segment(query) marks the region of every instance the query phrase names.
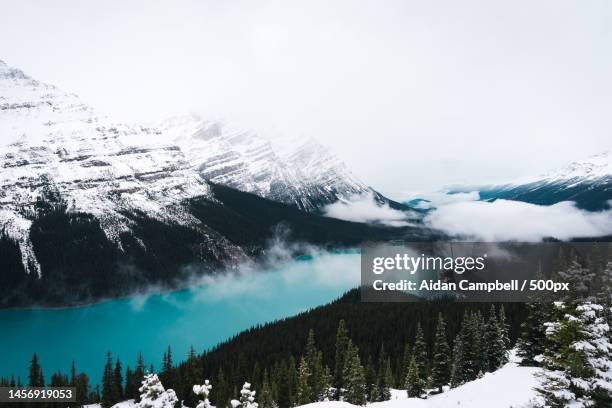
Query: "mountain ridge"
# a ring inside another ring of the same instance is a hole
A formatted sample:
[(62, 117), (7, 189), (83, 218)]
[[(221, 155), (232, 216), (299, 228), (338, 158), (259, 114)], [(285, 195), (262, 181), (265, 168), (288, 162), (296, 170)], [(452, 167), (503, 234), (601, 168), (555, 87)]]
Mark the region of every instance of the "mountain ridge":
[(562, 201), (574, 201), (579, 208), (591, 211), (605, 210), (610, 208), (609, 202), (612, 198), (612, 151), (608, 151), (580, 160), (574, 161), (563, 167), (535, 177), (527, 178), (510, 183), (494, 185), (466, 186), (454, 186), (448, 192), (455, 193), (465, 193), (475, 191), (479, 192), (481, 200), (491, 201), (497, 199), (504, 199), (528, 202), (533, 204), (546, 205), (555, 204)]

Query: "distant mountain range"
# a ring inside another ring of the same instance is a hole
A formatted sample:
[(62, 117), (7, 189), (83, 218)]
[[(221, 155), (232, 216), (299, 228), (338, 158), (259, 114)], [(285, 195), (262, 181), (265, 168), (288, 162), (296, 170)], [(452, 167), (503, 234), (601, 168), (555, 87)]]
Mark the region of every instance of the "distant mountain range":
[(450, 193), (479, 191), (481, 200), (509, 199), (543, 205), (549, 205), (564, 201), (574, 201), (579, 208), (593, 211), (611, 208), (608, 201), (612, 199), (612, 151), (608, 151), (580, 161), (575, 161), (560, 169), (538, 177), (500, 185), (474, 186), (464, 186), (451, 188)]
[(408, 211), (407, 207), (389, 200), (355, 178), (340, 160), (314, 139), (285, 140), (266, 136), (222, 122), (206, 121), (195, 115), (170, 118), (154, 126), (118, 123), (98, 114), (75, 95), (39, 81), (0, 61), (0, 259), (0, 305), (54, 304), (77, 303), (125, 293), (151, 283), (178, 287), (187, 274), (179, 272), (184, 265), (199, 262), (198, 273), (211, 273), (222, 267), (258, 257), (279, 224), (284, 224), (292, 231), (289, 236), (322, 245), (355, 245), (364, 240), (424, 236), (424, 230), (414, 228), (392, 229), (339, 221), (319, 216), (324, 205), (370, 192), (377, 201)]

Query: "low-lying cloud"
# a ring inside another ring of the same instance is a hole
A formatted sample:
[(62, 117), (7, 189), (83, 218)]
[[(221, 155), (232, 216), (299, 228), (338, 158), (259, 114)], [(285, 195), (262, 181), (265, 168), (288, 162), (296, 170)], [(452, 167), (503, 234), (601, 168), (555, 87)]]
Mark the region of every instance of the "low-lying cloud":
[(377, 203), (371, 194), (367, 194), (353, 197), (348, 201), (338, 201), (324, 207), (323, 211), (326, 216), (343, 220), (356, 222), (375, 223), (397, 227), (410, 225), (407, 219), (407, 214), (402, 211), (390, 208), (388, 204), (382, 204)]
[(577, 208), (573, 202), (562, 202), (548, 206), (537, 205), (522, 202), (499, 199), (493, 202), (473, 201), (454, 203), (439, 207), (426, 216), (424, 220), (427, 225), (454, 235), (463, 235), (473, 237), (487, 241), (538, 241), (546, 237), (552, 237), (563, 240), (582, 237), (594, 237), (612, 234), (612, 210), (596, 212), (590, 212)]
[(406, 194), (408, 195), (405, 201), (415, 200), (417, 199), (424, 200), (415, 205), (415, 207), (421, 209), (430, 209), (439, 207), (445, 205), (459, 202), (470, 201), (477, 201), (480, 199), (480, 195), (478, 191), (464, 192), (450, 193), (446, 191), (438, 191), (434, 192), (423, 192)]

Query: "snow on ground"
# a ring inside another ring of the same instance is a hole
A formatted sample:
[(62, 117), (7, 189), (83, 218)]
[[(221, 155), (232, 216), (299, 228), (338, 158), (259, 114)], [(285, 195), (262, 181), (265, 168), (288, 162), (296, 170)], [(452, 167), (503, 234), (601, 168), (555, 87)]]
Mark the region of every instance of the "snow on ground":
[[(130, 400), (124, 401), (116, 404), (112, 407), (110, 408), (133, 408), (137, 405), (133, 402), (135, 401), (131, 399)], [(91, 404), (89, 405), (85, 405), (84, 408), (101, 408), (101, 404)]]

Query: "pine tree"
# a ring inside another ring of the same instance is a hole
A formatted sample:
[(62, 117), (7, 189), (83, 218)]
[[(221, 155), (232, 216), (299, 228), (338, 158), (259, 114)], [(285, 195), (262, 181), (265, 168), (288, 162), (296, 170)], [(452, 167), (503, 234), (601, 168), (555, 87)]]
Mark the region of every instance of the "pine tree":
[(539, 364), (536, 360), (536, 356), (543, 355), (546, 341), (545, 328), (544, 324), (546, 320), (547, 312), (547, 308), (544, 304), (534, 303), (527, 303), (527, 314), (525, 319), (521, 324), (521, 335), (517, 342), (518, 356), (521, 357), (521, 365), (526, 366), (538, 366)]
[(609, 369), (612, 365), (612, 345), (607, 339), (609, 328), (603, 317), (603, 306), (589, 302), (575, 303), (563, 303), (557, 302), (553, 311), (551, 322), (546, 323), (547, 346), (542, 360), (544, 371), (540, 376), (540, 386), (537, 390), (541, 396), (543, 403), (551, 407), (580, 406), (588, 406), (605, 401), (610, 402), (612, 389), (612, 374)]
[(313, 400), (313, 401), (318, 400), (319, 396), (322, 392), (322, 377), (324, 368), (323, 363), (323, 357), (321, 352), (317, 350), (316, 346), (314, 329), (310, 329), (308, 335), (304, 354), (306, 363), (310, 374), (308, 380), (308, 384), (310, 388)]
[(467, 371), (466, 350), (466, 342), (465, 327), (463, 324), (460, 331), (455, 338), (453, 348), (453, 362), (451, 370), (451, 387), (456, 387), (470, 381)]
[(484, 332), (486, 323), (480, 309), (471, 314), (471, 341), (474, 369), (476, 377), (481, 377), (487, 370), (488, 359), (487, 356), (487, 350), (489, 345), (486, 344), (482, 334)]
[(335, 389), (332, 387), (333, 377), (329, 368), (330, 367), (325, 366), (323, 370), (323, 374), (321, 380), (322, 387), (321, 388), (321, 392), (317, 399), (320, 401), (329, 401), (333, 399), (336, 394)]
[(106, 364), (104, 364), (104, 370), (102, 376), (102, 394), (100, 402), (103, 408), (107, 408), (113, 406), (116, 402), (114, 396), (114, 381), (113, 360), (110, 351), (106, 355)]
[(121, 364), (119, 359), (117, 358), (113, 375), (113, 400), (118, 402), (122, 400), (124, 396), (123, 384), (122, 369)]
[(556, 272), (555, 280), (569, 283), (570, 292), (565, 300), (568, 301), (579, 299), (585, 299), (589, 294), (591, 283), (595, 276), (595, 274), (590, 271), (589, 268), (582, 265), (575, 254), (572, 254), (567, 266), (557, 271)]
[(325, 372), (327, 368), (323, 362), (323, 353), (320, 351), (317, 352), (316, 360), (314, 365), (311, 383), (312, 390), (313, 392), (313, 396), (316, 401), (323, 401), (324, 399), (323, 395), (327, 396), (331, 384), (325, 377)]
[(230, 393), (231, 393), (230, 387), (226, 379), (224, 372), (222, 368), (220, 368), (217, 377), (217, 381), (215, 389), (213, 389), (214, 394), (213, 403), (214, 401), (217, 408), (223, 408), (227, 407), (231, 397)]
[(83, 406), (87, 402), (89, 395), (90, 389), (89, 378), (85, 373), (81, 373), (76, 376), (75, 384), (73, 386), (77, 389), (75, 390), (76, 398), (76, 402), (78, 406)]
[(511, 347), (511, 344), (509, 336), (509, 328), (506, 319), (504, 307), (502, 304), (500, 307), (498, 325), (499, 323), (499, 335), (501, 340), (501, 344), (503, 347), (501, 355), (501, 363), (502, 365), (508, 362), (508, 351)]
[(427, 366), (428, 360), (427, 349), (427, 345), (424, 339), (424, 334), (420, 322), (417, 325), (413, 351), (413, 356), (416, 362), (419, 372), (418, 374), (421, 379), (427, 379)]
[(195, 349), (192, 345), (188, 352), (187, 358), (183, 365), (184, 369), (181, 384), (182, 389), (181, 394), (184, 396), (186, 405), (193, 405), (197, 402), (190, 391), (193, 384), (199, 384), (204, 380), (203, 375), (203, 368), (198, 359)]
[(394, 381), (390, 358), (387, 358), (385, 364), (385, 368), (384, 372), (383, 381), (380, 391), (380, 400), (382, 401), (391, 400), (391, 388), (393, 387)]
[(368, 358), (365, 368), (366, 392), (368, 401), (379, 401), (379, 385), (382, 381), (382, 377), (376, 373), (371, 354)]
[(36, 353), (34, 353), (30, 364), (29, 375), (29, 387), (44, 387), (44, 378), (42, 370)]
[(108, 408), (118, 402), (115, 392), (114, 372), (113, 367), (112, 360), (112, 356), (110, 352), (107, 352), (106, 358), (106, 362), (104, 368), (102, 379), (102, 387), (101, 404), (103, 408)]
[[(378, 370), (373, 379), (372, 383), (371, 396), (370, 400), (375, 402), (378, 401), (383, 401), (384, 395), (383, 395), (385, 368), (386, 354), (384, 348), (384, 344), (381, 344), (381, 346), (378, 358)], [(371, 370), (374, 370), (373, 366)]]
[(344, 395), (344, 400), (355, 405), (365, 405), (366, 401), (366, 390), (364, 369), (360, 362), (360, 358), (358, 353), (358, 349), (349, 339), (347, 346), (345, 358), (345, 364), (343, 370), (343, 378), (345, 390)]
[(292, 390), (292, 379), (291, 381), (292, 371), (293, 371), (289, 365), (288, 361), (283, 360), (280, 365), (278, 372), (278, 396), (277, 400), (280, 407), (287, 407), (292, 406), (292, 402), (294, 397)]
[(309, 379), (311, 374), (305, 357), (302, 357), (298, 369), (298, 379), (296, 399), (296, 403), (299, 405), (304, 405), (310, 403), (314, 401), (311, 386), (310, 388)]
[(274, 401), (273, 394), (270, 384), (267, 370), (265, 370), (263, 377), (263, 383), (260, 395), (260, 399), (259, 408), (278, 408), (278, 404)]
[(71, 387), (75, 387), (76, 385), (77, 377), (75, 361), (73, 360), (71, 364), (71, 372), (70, 385)]
[(161, 381), (169, 387), (174, 387), (173, 373), (174, 369), (173, 364), (172, 350), (170, 344), (165, 352), (164, 351), (162, 362), (162, 370), (159, 376)]
[(411, 359), (407, 376), (405, 380), (404, 387), (406, 388), (408, 397), (411, 398), (420, 398), (424, 392), (424, 382), (420, 375), (420, 371), (417, 364), (415, 355)]
[(494, 305), (491, 305), (490, 313), (484, 329), (484, 336), (486, 343), (486, 357), (487, 365), (486, 370), (492, 372), (498, 369), (502, 365), (503, 359), (503, 354), (505, 354), (505, 348), (503, 339), (500, 335), (500, 323), (497, 319), (496, 309)]
[(291, 405), (295, 405), (296, 400), (297, 388), (298, 381), (297, 374), (296, 360), (293, 356), (289, 356), (289, 362), (287, 368), (287, 376), (288, 382), (289, 400)]
[(129, 366), (127, 366), (125, 376), (125, 384), (124, 393), (127, 399), (136, 399), (138, 392), (138, 383), (135, 378), (135, 374), (134, 373)]
[(173, 408), (178, 401), (175, 391), (171, 389), (166, 390), (163, 386), (157, 375), (152, 373), (146, 375), (139, 390), (140, 392), (140, 401), (136, 406), (139, 408)]
[(334, 378), (334, 385), (333, 385), (337, 392), (336, 399), (340, 399), (342, 395), (342, 390), (344, 387), (343, 373), (345, 364), (345, 356), (349, 340), (344, 320), (340, 320), (337, 331), (335, 350), (335, 356), (334, 363), (335, 361)]
[(450, 382), (450, 350), (446, 336), (446, 325), (441, 313), (439, 315), (435, 334), (433, 350), (433, 360), (431, 378), (431, 386), (438, 388), (439, 392), (442, 392), (442, 387)]
[(134, 373), (133, 382), (135, 386), (135, 395), (132, 396), (138, 401), (140, 397), (139, 391), (140, 385), (144, 379), (145, 373), (145, 367), (143, 357), (141, 353), (139, 353), (137, 359), (136, 367)]

